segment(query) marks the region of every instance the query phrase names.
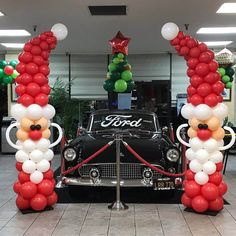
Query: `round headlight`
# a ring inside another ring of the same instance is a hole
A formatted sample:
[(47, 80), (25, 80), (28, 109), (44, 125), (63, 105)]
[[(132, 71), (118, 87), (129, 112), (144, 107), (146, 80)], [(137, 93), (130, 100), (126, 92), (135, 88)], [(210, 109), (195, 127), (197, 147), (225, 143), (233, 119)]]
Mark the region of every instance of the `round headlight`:
[(166, 156), (168, 160), (172, 162), (176, 162), (179, 158), (179, 153), (177, 149), (169, 149), (167, 152)]
[(68, 161), (73, 161), (76, 157), (76, 151), (72, 148), (67, 148), (64, 152), (64, 158)]

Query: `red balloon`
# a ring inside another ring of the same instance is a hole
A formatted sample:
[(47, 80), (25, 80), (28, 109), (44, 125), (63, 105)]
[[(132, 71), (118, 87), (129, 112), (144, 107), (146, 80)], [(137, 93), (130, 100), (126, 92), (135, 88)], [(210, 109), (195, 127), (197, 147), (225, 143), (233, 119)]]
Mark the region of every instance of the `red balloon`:
[(203, 78), (198, 75), (193, 75), (190, 79), (190, 83), (193, 87), (197, 88), (199, 85), (203, 83)]
[(47, 42), (43, 41), (40, 43), (40, 48), (43, 50), (48, 50), (49, 46)]
[(206, 44), (205, 43), (201, 43), (198, 45), (198, 49), (199, 48), (201, 52), (204, 52), (208, 50), (208, 48)]
[(32, 46), (31, 51), (32, 54), (35, 55), (40, 55), (42, 51), (40, 47), (38, 46)]
[(18, 209), (23, 210), (29, 209), (30, 207), (30, 205), (29, 200), (23, 198), (22, 196), (18, 195), (16, 199), (16, 207), (17, 205)]
[(195, 106), (196, 106), (203, 103), (203, 99), (200, 95), (196, 94), (192, 95), (194, 96), (191, 96), (190, 102)]
[(28, 42), (24, 45), (23, 49), (24, 51), (29, 52), (31, 51), (32, 45), (32, 44)]
[(186, 46), (186, 42), (187, 44), (186, 39), (182, 39), (181, 41), (180, 39), (179, 45), (182, 46)]
[(30, 181), (30, 175), (22, 171), (20, 171), (18, 175), (19, 182), (22, 184), (26, 182)]
[(189, 48), (185, 46), (184, 46), (182, 47), (181, 48), (179, 54), (182, 56), (184, 56), (188, 55), (189, 51)]
[(218, 171), (214, 172), (213, 174), (209, 175), (209, 182), (215, 184), (215, 185), (219, 185), (222, 181), (222, 174)]
[(189, 181), (188, 180), (185, 184), (185, 192), (188, 197), (192, 198), (200, 194), (201, 187), (199, 187), (201, 186), (194, 181), (192, 180)]
[(206, 52), (202, 52), (199, 57), (199, 61), (205, 63), (210, 63), (212, 59), (211, 55), (208, 51)]
[(187, 89), (187, 92), (189, 96), (191, 96), (195, 94), (196, 94), (197, 90), (191, 85), (189, 85)]
[(42, 132), (38, 130), (32, 130), (27, 134), (29, 134), (29, 138), (33, 140), (38, 140), (42, 138)]
[(47, 197), (47, 204), (48, 206), (52, 206), (53, 205), (57, 202), (58, 198), (57, 194), (54, 192), (52, 194)]
[(183, 195), (182, 193), (181, 200), (182, 204), (187, 207), (191, 208), (192, 206), (191, 201), (192, 201), (190, 197), (189, 197), (184, 193)]
[(209, 69), (208, 64), (204, 63), (200, 63), (196, 66), (195, 70), (196, 74), (198, 74), (200, 76), (205, 76), (209, 73)]
[(223, 199), (222, 197), (219, 197), (214, 200), (209, 202), (209, 210), (215, 211), (219, 211), (223, 209), (224, 204)]
[(33, 183), (29, 181), (30, 182), (26, 182), (21, 185), (20, 194), (22, 197), (26, 199), (30, 199), (30, 198), (34, 197), (37, 192), (37, 188), (36, 184)]
[(188, 169), (185, 174), (185, 178), (188, 180), (194, 180), (195, 173), (193, 172), (189, 169)]
[(46, 60), (48, 60), (49, 56), (49, 55), (48, 51), (43, 51), (41, 54), (42, 57)]
[(44, 179), (53, 179), (54, 175), (53, 171), (54, 170), (50, 169), (48, 171), (43, 173)]
[(10, 75), (14, 72), (14, 68), (10, 65), (7, 65), (6, 67), (5, 65), (4, 72), (6, 75)]
[(187, 61), (191, 58), (190, 57), (189, 55), (185, 55), (184, 57), (185, 61)]
[(175, 48), (176, 51), (179, 52), (181, 48), (181, 46), (180, 45), (176, 45)]
[(195, 73), (196, 72), (192, 69), (188, 68), (187, 70), (187, 74), (189, 78), (190, 77), (194, 75)]
[(212, 85), (212, 91), (218, 95), (219, 95), (223, 92), (224, 88), (224, 84), (220, 81), (217, 82)]
[(209, 73), (204, 77), (204, 81), (210, 84), (213, 84), (217, 82), (218, 80), (219, 82), (221, 78), (218, 72), (211, 72)]
[(212, 93), (210, 94), (204, 98), (204, 103), (211, 107), (213, 107), (217, 105), (218, 103), (218, 99), (216, 94)]
[(17, 95), (22, 96), (24, 93), (25, 95), (26, 89), (26, 87), (24, 85), (20, 84), (17, 86), (16, 86), (15, 90), (16, 94), (19, 94)]
[(45, 33), (41, 33), (39, 36), (41, 40), (46, 40), (47, 36)]
[(40, 56), (34, 56), (33, 61), (33, 62), (39, 66), (43, 65), (44, 63), (44, 59)]
[(192, 48), (196, 47), (198, 45), (198, 41), (193, 38), (189, 38), (191, 39), (187, 40), (187, 47)]
[(203, 83), (199, 85), (197, 89), (197, 92), (200, 96), (205, 97), (211, 93), (212, 89), (213, 88), (209, 85), (211, 84), (205, 83)]
[(39, 67), (34, 63), (31, 62), (27, 64), (26, 67), (26, 72), (29, 74), (33, 75), (37, 73), (38, 73), (39, 69)]
[(23, 163), (17, 162), (16, 162), (15, 166), (18, 171), (22, 171), (22, 167)]
[(46, 42), (49, 44), (56, 44), (57, 42), (57, 40), (55, 36), (51, 36), (53, 37), (47, 37)]
[(30, 40), (31, 44), (35, 45), (39, 45), (41, 41), (40, 37), (36, 36), (38, 37), (35, 37)]
[(48, 32), (44, 32), (45, 35), (49, 37), (53, 36), (53, 33), (50, 31), (46, 31)]
[(49, 179), (45, 179), (41, 181), (38, 185), (38, 193), (40, 193), (46, 196), (48, 196), (52, 194), (54, 189), (54, 185), (53, 185), (52, 181), (48, 180)]
[(55, 188), (56, 183), (55, 179), (51, 179), (53, 185)]
[(213, 51), (208, 49), (207, 52), (209, 54), (211, 58), (211, 60), (215, 60), (214, 59), (215, 56)]
[(223, 169), (223, 163), (221, 162), (217, 163), (216, 164), (216, 171), (220, 171), (219, 172)]
[(210, 71), (215, 72), (216, 72), (219, 66), (217, 62), (213, 60), (208, 64)]
[(223, 102), (223, 97), (220, 95), (217, 96), (218, 102), (219, 103)]
[(26, 88), (27, 93), (33, 97), (37, 96), (40, 92), (40, 86), (36, 83), (29, 83)]
[(223, 181), (219, 184), (218, 189), (219, 187), (219, 195), (222, 196), (227, 192), (227, 184)]
[(199, 129), (197, 132), (197, 137), (202, 140), (205, 141), (209, 139), (210, 137), (211, 139), (212, 134), (212, 133), (213, 132), (208, 129)]
[(17, 64), (16, 69), (18, 73), (23, 74), (25, 72), (26, 68), (25, 64), (21, 62)]
[(19, 181), (16, 181), (13, 186), (13, 189), (15, 193), (19, 193), (22, 185), (21, 184)]
[(191, 48), (189, 54), (192, 58), (198, 58), (199, 57), (201, 52), (199, 48), (197, 47), (193, 47), (195, 48)]
[(18, 75), (15, 80), (15, 81), (17, 84), (21, 84), (22, 82), (22, 75)]
[(33, 210), (38, 211), (44, 210), (47, 205), (47, 199), (44, 195), (40, 194), (36, 194), (30, 201), (30, 205)]
[(32, 83), (33, 79), (31, 75), (27, 73), (23, 73), (20, 77), (21, 77), (21, 83), (24, 85), (28, 85), (31, 81)]
[(206, 200), (211, 201), (215, 200), (219, 195), (219, 191), (217, 186), (215, 184), (211, 183), (207, 183), (203, 185), (201, 189), (202, 196), (206, 199)]
[(32, 104), (34, 103), (34, 98), (31, 96), (27, 94), (23, 94), (17, 101), (17, 102), (22, 104), (23, 105), (27, 107)]
[(199, 60), (196, 58), (190, 58), (187, 62), (188, 67), (191, 69), (195, 69), (195, 67), (199, 64)]
[(180, 39), (179, 41), (178, 37), (175, 37), (174, 39), (170, 41), (170, 44), (173, 46), (179, 45)]
[(41, 93), (39, 93), (35, 98), (35, 103), (41, 106), (43, 106), (47, 105), (49, 100), (48, 95)]
[(49, 95), (51, 90), (50, 86), (48, 84), (44, 84), (46, 85), (41, 86), (41, 93), (45, 93), (43, 94)]
[(208, 202), (203, 196), (200, 195), (195, 197), (192, 200), (192, 208), (197, 212), (203, 212), (207, 210), (209, 205)]
[(35, 76), (34, 74), (33, 81), (39, 85), (40, 86), (42, 86), (48, 83), (48, 80), (46, 76), (45, 78), (45, 75), (41, 73), (37, 73)]
[(50, 70), (48, 66), (46, 65), (42, 65), (41, 67), (40, 65), (39, 72), (45, 75), (46, 76), (48, 76), (50, 72)]
[(31, 62), (33, 58), (33, 55), (29, 52), (23, 52), (19, 54), (18, 58), (20, 62), (27, 63)]
[(179, 40), (180, 38), (180, 40), (185, 38), (184, 33), (181, 31), (180, 30), (177, 36)]

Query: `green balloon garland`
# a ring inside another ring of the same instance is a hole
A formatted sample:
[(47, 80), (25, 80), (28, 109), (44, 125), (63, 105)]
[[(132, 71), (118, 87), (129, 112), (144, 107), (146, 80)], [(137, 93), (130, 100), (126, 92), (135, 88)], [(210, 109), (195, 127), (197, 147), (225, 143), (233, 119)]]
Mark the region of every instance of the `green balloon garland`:
[(17, 60), (13, 60), (8, 63), (8, 62), (4, 60), (0, 60), (0, 84), (5, 85), (13, 83), (14, 79), (18, 76), (18, 71), (17, 73), (16, 67), (18, 63), (18, 61)]

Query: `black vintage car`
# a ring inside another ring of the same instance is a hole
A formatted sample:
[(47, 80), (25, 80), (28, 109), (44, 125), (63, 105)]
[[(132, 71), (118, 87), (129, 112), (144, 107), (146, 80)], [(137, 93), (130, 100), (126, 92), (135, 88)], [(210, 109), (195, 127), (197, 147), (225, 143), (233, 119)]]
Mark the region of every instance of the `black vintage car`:
[[(182, 163), (179, 149), (159, 127), (158, 119), (155, 113), (145, 111), (127, 110), (97, 110), (90, 117), (89, 123), (86, 131), (68, 144), (63, 150), (64, 172), (63, 183), (67, 185), (98, 186), (116, 186), (116, 145), (114, 143), (108, 148), (94, 159), (69, 173), (68, 171), (92, 155), (102, 147), (114, 139), (118, 133), (122, 139), (134, 149), (141, 157), (154, 166), (169, 173), (177, 173), (182, 172)], [(132, 154), (127, 149), (121, 142), (120, 151), (120, 174), (121, 180), (120, 185), (123, 187), (152, 187), (156, 190), (170, 190), (182, 187), (182, 179), (171, 177), (161, 174), (142, 163)]]

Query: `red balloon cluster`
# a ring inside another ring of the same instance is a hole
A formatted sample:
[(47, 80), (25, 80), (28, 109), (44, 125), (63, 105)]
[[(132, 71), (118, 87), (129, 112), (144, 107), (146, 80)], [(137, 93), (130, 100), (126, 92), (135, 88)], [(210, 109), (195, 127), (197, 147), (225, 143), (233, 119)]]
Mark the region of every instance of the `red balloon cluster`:
[(224, 203), (223, 200), (223, 196), (227, 191), (227, 187), (226, 183), (222, 180), (222, 174), (219, 172), (221, 171), (223, 166), (221, 162), (216, 164), (218, 170), (211, 175), (209, 175), (209, 180), (206, 184), (202, 185), (197, 184), (194, 180), (195, 173), (188, 169), (185, 175), (186, 179), (184, 183), (185, 192), (182, 196), (181, 198), (182, 204), (186, 206), (187, 207), (192, 208), (197, 212), (203, 212), (207, 210), (216, 211), (220, 211), (223, 207)]
[(16, 201), (16, 204), (19, 209), (23, 210), (31, 208), (36, 211), (40, 211), (45, 209), (47, 206), (51, 206), (55, 204), (57, 201), (57, 195), (54, 191), (55, 184), (55, 180), (53, 178), (53, 173), (52, 169), (50, 169), (46, 172), (44, 174), (44, 178), (39, 184), (35, 184), (30, 181), (30, 175), (22, 171), (22, 167), (21, 169), (20, 166), (21, 163), (17, 162), (16, 165), (17, 170), (20, 171), (18, 175), (18, 179), (19, 180), (14, 183), (13, 188), (14, 192), (18, 194)]
[(184, 57), (186, 61), (188, 67), (187, 74), (190, 78), (190, 84), (187, 90), (188, 96), (188, 103), (192, 103), (192, 105), (196, 106), (200, 104), (205, 104), (211, 107), (215, 107), (218, 103), (223, 101), (221, 94), (224, 88), (224, 85), (221, 81), (221, 77), (217, 70), (219, 66), (217, 62), (214, 59), (214, 53), (208, 49), (207, 45), (203, 43), (200, 43), (195, 39), (188, 35), (184, 35), (184, 34), (181, 30), (176, 37), (171, 41), (171, 45), (174, 46), (179, 55)]
[(16, 70), (21, 74), (16, 78), (17, 87), (16, 88), (16, 92), (19, 96), (17, 102), (27, 107), (32, 104), (37, 104), (41, 106), (45, 106), (48, 102), (48, 97), (50, 92), (50, 88), (48, 84), (48, 76), (50, 72), (49, 65), (49, 57), (50, 51), (56, 47), (57, 42), (56, 38), (50, 30), (49, 32), (45, 32), (27, 42), (24, 46), (24, 51), (19, 54), (18, 58), (20, 63), (16, 66)]

